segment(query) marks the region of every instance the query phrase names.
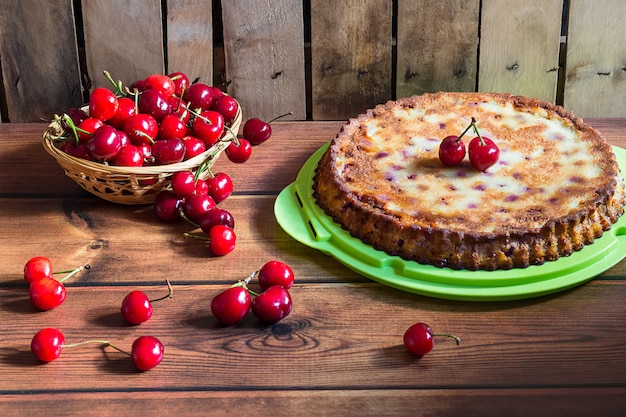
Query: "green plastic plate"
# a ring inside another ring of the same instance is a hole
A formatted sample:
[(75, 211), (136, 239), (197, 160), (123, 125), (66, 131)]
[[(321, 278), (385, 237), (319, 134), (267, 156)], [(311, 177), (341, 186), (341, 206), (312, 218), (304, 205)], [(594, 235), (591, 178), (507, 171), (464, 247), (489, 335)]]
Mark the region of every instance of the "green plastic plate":
[[(321, 251), (333, 257), (351, 269), (373, 280), (397, 289), (432, 297), (455, 300), (478, 301), (495, 301), (531, 298), (562, 291), (584, 283), (614, 266), (626, 256), (626, 215), (621, 217), (613, 227), (593, 243), (567, 257), (541, 265), (518, 269), (491, 271), (454, 270), (426, 265), (389, 255), (372, 247), (353, 237), (330, 218), (315, 202), (312, 189), (314, 172), (323, 153), (330, 144), (326, 143), (312, 155), (302, 167), (295, 181), (278, 194), (274, 209), (277, 221), (287, 234), (303, 244)], [(626, 150), (614, 147), (620, 169), (626, 173)]]

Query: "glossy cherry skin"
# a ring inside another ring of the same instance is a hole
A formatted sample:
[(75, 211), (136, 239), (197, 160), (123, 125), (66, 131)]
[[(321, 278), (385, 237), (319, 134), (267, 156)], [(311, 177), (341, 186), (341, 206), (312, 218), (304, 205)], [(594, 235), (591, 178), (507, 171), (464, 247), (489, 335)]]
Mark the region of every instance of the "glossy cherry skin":
[(127, 322), (134, 325), (143, 323), (150, 319), (153, 313), (153, 307), (147, 295), (141, 291), (135, 290), (127, 294), (122, 303), (121, 310), (122, 315)]
[(87, 144), (89, 151), (94, 159), (98, 161), (107, 161), (116, 157), (122, 149), (122, 141), (115, 128), (105, 124), (96, 130), (93, 136)]
[(149, 370), (157, 366), (162, 360), (164, 356), (164, 347), (160, 340), (152, 336), (141, 336), (134, 341), (131, 348), (131, 360), (137, 370), (144, 371)]
[(194, 119), (192, 127), (193, 133), (194, 135), (204, 141), (207, 147), (209, 147), (216, 143), (220, 139), (224, 132), (224, 117), (218, 112), (211, 110), (205, 110), (200, 113), (200, 115)]
[(182, 162), (185, 155), (185, 147), (183, 141), (178, 138), (173, 138), (171, 139), (155, 141), (152, 147), (152, 153), (155, 159), (155, 162), (160, 165), (164, 165)]
[(93, 158), (87, 147), (87, 143), (84, 143), (77, 145), (73, 142), (69, 142), (65, 144), (63, 149), (66, 153), (74, 157), (87, 160), (93, 160)]
[(243, 319), (249, 311), (251, 306), (251, 298), (247, 289), (240, 286), (234, 286), (220, 293), (213, 298), (210, 305), (212, 313), (217, 320), (224, 325), (229, 326), (237, 323)]
[(211, 229), (215, 226), (219, 225), (223, 225), (227, 226), (231, 229), (234, 229), (235, 225), (234, 218), (230, 212), (226, 210), (219, 207), (210, 210), (203, 214), (199, 222), (199, 225), (203, 232), (208, 235)]
[(292, 301), (289, 292), (281, 286), (277, 285), (269, 288), (254, 298), (251, 304), (251, 309), (254, 315), (260, 320), (267, 323), (276, 323), (289, 315), (292, 309)]
[(498, 161), (500, 152), (498, 147), (489, 137), (482, 137), (482, 142), (480, 137), (475, 137), (470, 142), (468, 146), (468, 153), (471, 164), (479, 171), (485, 171), (492, 166)]
[(89, 98), (89, 113), (91, 117), (106, 121), (112, 118), (116, 114), (119, 105), (118, 100), (114, 93), (106, 88), (101, 87), (94, 89)]
[(139, 167), (143, 166), (144, 162), (144, 157), (142, 151), (135, 145), (130, 144), (123, 147), (118, 154), (110, 161), (111, 165), (118, 166), (135, 167)]
[(247, 140), (242, 138), (238, 138), (239, 146), (234, 142), (232, 142), (226, 147), (225, 152), (228, 158), (231, 162), (238, 163), (245, 163), (250, 157), (252, 152), (252, 148), (251, 143)]
[(183, 204), (184, 199), (175, 195), (172, 191), (164, 190), (158, 193), (154, 202), (154, 210), (156, 217), (160, 220), (168, 222), (172, 222), (180, 219), (180, 210)]
[(201, 110), (205, 110), (210, 108), (212, 104), (214, 96), (213, 91), (211, 87), (203, 83), (194, 83), (188, 87), (183, 96), (185, 101), (189, 102), (189, 107), (194, 110), (200, 109)]
[(31, 341), (31, 350), (38, 359), (44, 362), (50, 362), (56, 359), (60, 356), (65, 341), (63, 332), (55, 328), (45, 328), (38, 331), (33, 337)]
[(29, 289), (29, 294), (31, 302), (38, 308), (42, 310), (50, 310), (62, 304), (66, 298), (66, 290), (64, 284), (54, 278), (44, 277), (31, 283)]
[(29, 284), (44, 277), (51, 278), (53, 277), (52, 264), (51, 260), (47, 257), (41, 256), (37, 256), (32, 258), (27, 261), (24, 267), (24, 278)]
[(161, 121), (159, 126), (159, 130), (158, 137), (161, 139), (183, 138), (187, 132), (187, 128), (184, 121), (179, 117), (173, 114), (167, 114)]
[(271, 127), (269, 123), (265, 122), (258, 118), (251, 118), (244, 123), (243, 132), (243, 137), (248, 140), (251, 144), (256, 145), (260, 144), (264, 142), (269, 139), (272, 133)]
[(420, 356), (426, 355), (428, 353), (432, 350), (434, 346), (433, 331), (426, 323), (416, 323), (409, 327), (405, 332), (403, 338), (404, 344), (410, 353)]
[(193, 194), (186, 197), (183, 204), (183, 211), (186, 217), (196, 224), (200, 221), (201, 218), (204, 213), (216, 207), (216, 203), (210, 196), (202, 194)]
[(196, 184), (194, 193), (200, 195), (208, 195), (208, 186), (205, 180), (200, 178), (196, 179)]
[(149, 89), (143, 91), (140, 95), (138, 101), (138, 107), (139, 113), (148, 114), (154, 117), (159, 122), (171, 112), (171, 107), (169, 102), (165, 96), (160, 91), (153, 89)]
[(232, 96), (226, 95), (222, 95), (216, 97), (212, 104), (211, 109), (218, 112), (222, 115), (224, 119), (226, 124), (230, 123), (234, 119), (237, 114), (239, 106), (236, 100)]
[[(74, 107), (66, 109), (65, 114), (70, 117), (75, 126), (77, 126), (83, 121), (90, 116), (81, 108)], [(61, 118), (61, 124), (64, 129), (68, 132), (70, 132), (69, 127)]]
[(466, 153), (466, 148), (464, 142), (456, 136), (452, 135), (453, 136), (448, 136), (441, 141), (439, 148), (439, 158), (444, 165), (451, 166), (455, 166), (460, 164), (465, 157)]
[(219, 203), (223, 201), (231, 195), (233, 191), (233, 184), (231, 178), (227, 174), (222, 172), (219, 172), (208, 178), (207, 177), (206, 182), (208, 186), (208, 194), (213, 198), (216, 203)]
[(135, 114), (126, 121), (124, 125), (124, 132), (129, 136), (131, 143), (138, 145), (147, 144), (151, 145), (157, 137), (158, 131), (158, 123), (153, 116), (146, 114)]
[(136, 114), (135, 107), (135, 101), (127, 97), (123, 97), (118, 99), (118, 108), (116, 114), (106, 122), (117, 129), (122, 130), (127, 119)]
[(171, 184), (172, 192), (177, 196), (183, 198), (188, 196), (194, 193), (196, 185), (195, 182), (195, 176), (193, 172), (189, 171), (178, 171), (172, 175), (171, 180)]
[(206, 144), (200, 139), (194, 136), (190, 135), (185, 135), (182, 139), (185, 146), (185, 160), (190, 159), (205, 152), (207, 148)]
[(219, 224), (211, 228), (208, 233), (209, 239), (209, 248), (212, 254), (216, 256), (223, 256), (233, 251), (236, 245), (236, 235), (233, 229), (223, 224)]
[(278, 285), (286, 289), (291, 288), (294, 282), (294, 271), (286, 264), (276, 260), (271, 260), (264, 264), (259, 271), (257, 278), (260, 287), (264, 290), (266, 290), (273, 286)]
[(77, 126), (80, 130), (78, 132), (79, 143), (86, 143), (92, 138), (95, 131), (104, 125), (104, 123), (102, 120), (90, 117), (84, 120)]
[(143, 90), (145, 91), (150, 89), (154, 89), (158, 91), (166, 98), (170, 97), (174, 94), (176, 90), (176, 86), (174, 81), (169, 76), (161, 74), (151, 74), (144, 79), (144, 85)]
[(187, 75), (183, 72), (176, 71), (167, 75), (173, 82), (175, 86), (174, 94), (179, 97), (182, 97), (183, 94), (190, 85), (190, 81)]

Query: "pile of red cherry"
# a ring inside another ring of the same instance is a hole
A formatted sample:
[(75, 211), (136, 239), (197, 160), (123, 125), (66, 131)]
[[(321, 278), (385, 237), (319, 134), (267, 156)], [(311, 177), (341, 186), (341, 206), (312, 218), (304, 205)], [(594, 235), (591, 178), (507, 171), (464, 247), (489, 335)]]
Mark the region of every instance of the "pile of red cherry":
[[(288, 290), (292, 287), (294, 280), (293, 270), (286, 264), (272, 259), (244, 280), (238, 282), (228, 289), (216, 295), (211, 301), (211, 310), (216, 319), (226, 326), (232, 325), (240, 321), (251, 311), (261, 321), (269, 324), (278, 322), (290, 314), (292, 307), (292, 300)], [(123, 350), (107, 340), (87, 340), (66, 345), (64, 334), (57, 328), (46, 327), (37, 332), (31, 340), (31, 350), (37, 358), (44, 362), (51, 362), (59, 357), (63, 349), (90, 344), (97, 344), (104, 347), (109, 347), (129, 355), (135, 368), (141, 371), (152, 369), (162, 361), (164, 354), (164, 346), (158, 338), (148, 335), (138, 337), (133, 343), (129, 352)], [(37, 256), (28, 260), (24, 267), (24, 278), (29, 285), (29, 292), (32, 303), (41, 310), (50, 310), (62, 304), (66, 298), (66, 291), (63, 281), (86, 268), (82, 267), (69, 271), (53, 272), (51, 259), (43, 256)], [(135, 290), (128, 293), (123, 299), (120, 310), (122, 316), (129, 324), (138, 325), (150, 319), (153, 314), (153, 303), (173, 296), (173, 289), (170, 282), (166, 281), (168, 288), (168, 294), (151, 300), (143, 291)], [(248, 285), (253, 278), (257, 279), (262, 292), (258, 293), (251, 290)], [(59, 281), (53, 277), (58, 273), (69, 273)]]
[(444, 165), (451, 166), (459, 165), (465, 157), (466, 153), (466, 148), (462, 138), (468, 131), (472, 127), (476, 135), (469, 143), (467, 150), (470, 162), (474, 168), (480, 171), (485, 171), (498, 161), (500, 152), (498, 147), (493, 140), (487, 137), (481, 136), (476, 124), (476, 120), (473, 116), (470, 123), (464, 131), (459, 136), (453, 135), (445, 137), (442, 141), (439, 148), (439, 158)]

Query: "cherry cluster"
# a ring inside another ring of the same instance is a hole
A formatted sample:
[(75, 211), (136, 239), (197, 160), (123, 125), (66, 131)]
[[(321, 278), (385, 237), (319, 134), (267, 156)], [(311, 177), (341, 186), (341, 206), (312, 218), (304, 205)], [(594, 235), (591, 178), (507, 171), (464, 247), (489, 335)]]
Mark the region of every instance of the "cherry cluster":
[(184, 72), (175, 72), (168, 75), (152, 74), (125, 87), (112, 79), (109, 73), (105, 71), (107, 77), (115, 87), (114, 91), (104, 87), (95, 88), (90, 95), (87, 112), (80, 108), (70, 108), (61, 116), (55, 116), (64, 129), (64, 134), (55, 138), (62, 143), (58, 146), (67, 153), (75, 157), (117, 166), (137, 167), (178, 163), (200, 154), (221, 140), (231, 141), (226, 153), (236, 163), (248, 158), (251, 152), (250, 142), (237, 140), (235, 131), (233, 140), (223, 138), (239, 110), (237, 101), (217, 87), (198, 82), (192, 84)]
[[(102, 340), (88, 340), (70, 344), (66, 344), (64, 335), (60, 329), (47, 327), (42, 329), (35, 334), (31, 341), (31, 350), (37, 358), (44, 362), (49, 362), (58, 358), (64, 348), (70, 348), (93, 343), (112, 348), (129, 355), (136, 369), (143, 371), (151, 369), (158, 365), (163, 358), (164, 348), (160, 340), (153, 336), (140, 336), (133, 342), (130, 352), (125, 351), (108, 341)], [(81, 267), (71, 271), (62, 271), (58, 273), (70, 272), (63, 280), (57, 280), (53, 277), (52, 264), (49, 258), (42, 256), (37, 256), (28, 260), (24, 267), (24, 278), (29, 284), (30, 299), (35, 306), (42, 310), (50, 310), (62, 304), (66, 298), (66, 291), (62, 281), (86, 267)], [(168, 280), (167, 284), (169, 291), (166, 296), (151, 300), (141, 291), (132, 291), (124, 298), (121, 308), (121, 314), (129, 324), (139, 324), (148, 320), (152, 315), (153, 310), (152, 302), (172, 297), (172, 288)]]
[[(216, 295), (211, 302), (211, 310), (216, 319), (225, 326), (233, 325), (241, 321), (251, 311), (262, 322), (270, 324), (278, 322), (290, 314), (292, 307), (292, 301), (289, 291), (294, 282), (294, 274), (292, 269), (286, 264), (275, 259), (266, 263), (257, 271), (244, 280), (238, 282), (226, 290)], [(262, 292), (258, 293), (249, 288), (249, 284), (255, 277)]]
[[(470, 123), (467, 127), (459, 136), (453, 135), (445, 137), (442, 141), (439, 148), (439, 158), (444, 165), (451, 166), (459, 165), (463, 160), (467, 152), (470, 162), (474, 168), (480, 171), (485, 171), (498, 161), (500, 152), (498, 147), (492, 139), (482, 136), (477, 127), (477, 121), (473, 116)], [(469, 143), (467, 150), (462, 138), (471, 127), (477, 135)]]

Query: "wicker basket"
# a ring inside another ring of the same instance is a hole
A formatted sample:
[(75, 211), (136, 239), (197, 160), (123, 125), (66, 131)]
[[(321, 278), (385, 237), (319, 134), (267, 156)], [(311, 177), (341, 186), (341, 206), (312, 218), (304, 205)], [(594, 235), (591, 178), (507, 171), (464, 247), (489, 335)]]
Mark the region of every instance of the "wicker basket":
[[(199, 166), (206, 164), (210, 168), (233, 138), (233, 134), (227, 130), (223, 139), (208, 149), (203, 153), (182, 162), (173, 164), (141, 167), (130, 167), (112, 166), (71, 156), (55, 146), (55, 142), (52, 138), (61, 134), (63, 130), (59, 122), (52, 122), (43, 133), (43, 146), (48, 153), (53, 156), (64, 170), (66, 175), (87, 191), (105, 200), (125, 205), (148, 204), (153, 203), (157, 193), (169, 186), (171, 177), (175, 172), (189, 170), (195, 173)], [(241, 106), (230, 126), (232, 132), (238, 132), (242, 119)], [(209, 174), (208, 170), (204, 170), (198, 177), (203, 179), (207, 178)]]

